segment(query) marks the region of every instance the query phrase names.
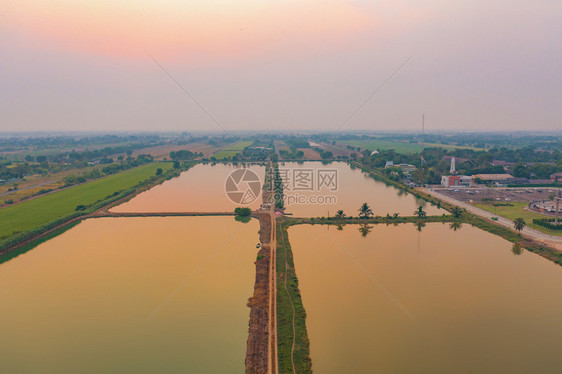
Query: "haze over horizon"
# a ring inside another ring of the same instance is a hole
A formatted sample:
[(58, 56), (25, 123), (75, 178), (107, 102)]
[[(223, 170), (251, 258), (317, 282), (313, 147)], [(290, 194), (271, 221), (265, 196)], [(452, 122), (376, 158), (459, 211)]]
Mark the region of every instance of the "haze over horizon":
[(8, 2), (0, 17), (0, 81), (1, 131), (223, 131), (150, 57), (149, 53), (228, 131), (250, 130), (335, 131), (359, 106), (413, 54), (412, 58), (342, 128), (342, 132), (356, 129), (379, 131), (419, 129), (422, 112), (426, 114), (426, 129), (449, 131), (517, 131), (558, 130), (562, 128), (562, 47), (562, 3), (550, 0), (524, 1), (386, 1), (347, 0), (269, 3), (252, 0), (183, 2), (175, 0), (94, 2), (21, 0)]

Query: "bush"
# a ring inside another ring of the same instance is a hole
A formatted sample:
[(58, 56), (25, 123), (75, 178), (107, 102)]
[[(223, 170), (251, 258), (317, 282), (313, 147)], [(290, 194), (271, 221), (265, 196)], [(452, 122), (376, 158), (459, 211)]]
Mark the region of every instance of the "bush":
[(546, 218), (542, 219), (533, 219), (533, 223), (540, 226), (553, 230), (562, 230), (562, 224), (559, 223), (557, 226), (554, 222), (554, 218)]
[(251, 209), (246, 207), (236, 207), (235, 210), (236, 215), (242, 217), (247, 217), (251, 215)]

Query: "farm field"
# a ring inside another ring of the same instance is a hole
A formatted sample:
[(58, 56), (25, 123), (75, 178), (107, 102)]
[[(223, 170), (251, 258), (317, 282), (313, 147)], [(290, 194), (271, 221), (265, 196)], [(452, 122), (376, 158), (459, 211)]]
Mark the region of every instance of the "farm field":
[(318, 147), (323, 149), (324, 151), (328, 151), (333, 153), (334, 157), (339, 157), (343, 156), (348, 157), (354, 152), (347, 148), (344, 144), (340, 143), (333, 145), (329, 143), (323, 143)]
[(276, 140), (274, 141), (275, 149), (276, 149), (280, 151), (282, 151), (282, 150), (290, 152), (291, 149), (290, 148), (284, 141), (280, 140)]
[(398, 153), (408, 154), (412, 154), (421, 151), (421, 146), (417, 144), (386, 140), (373, 140), (363, 140), (343, 141), (339, 142), (344, 145), (350, 145), (356, 147), (362, 147), (360, 148), (365, 149), (376, 150), (374, 149), (387, 150), (394, 149)]
[(309, 160), (321, 160), (321, 157), (319, 153), (313, 149), (311, 148), (299, 148), (298, 150), (303, 152), (304, 154), (303, 158)]
[[(42, 189), (56, 189), (62, 187), (64, 183), (63, 178), (67, 176), (74, 175), (78, 173), (86, 173), (91, 171), (95, 167), (85, 167), (87, 168), (66, 170), (45, 175), (38, 174), (26, 176), (24, 180), (20, 180), (15, 182), (11, 182), (0, 185), (0, 201), (10, 199), (18, 201), (29, 197)], [(10, 188), (13, 188), (14, 183), (18, 185), (18, 189), (14, 191), (9, 191)]]
[(213, 154), (213, 157), (218, 160), (221, 160), (230, 157), (232, 157), (242, 152), (246, 147), (247, 147), (254, 143), (251, 141), (240, 141), (238, 142), (233, 144), (222, 150), (217, 152), (218, 153)]
[(117, 191), (128, 189), (155, 174), (157, 168), (167, 170), (172, 167), (172, 163), (151, 163), (97, 180), (70, 188), (34, 199), (0, 209), (0, 240), (6, 239), (12, 235), (35, 228), (75, 212), (76, 205), (89, 205), (110, 195)]
[(425, 143), (425, 147), (433, 147), (451, 149), (465, 149), (477, 151), (481, 151), (485, 150), (485, 148), (481, 148), (468, 146), (464, 146), (448, 144), (434, 143)]
[(53, 156), (62, 153), (74, 151), (78, 152), (82, 152), (87, 150), (91, 150), (102, 149), (108, 147), (116, 147), (129, 145), (134, 144), (127, 142), (117, 142), (119, 143), (114, 143), (94, 144), (86, 146), (76, 147), (64, 147), (42, 148), (31, 147), (21, 148), (16, 150), (4, 152), (0, 150), (0, 155), (4, 156), (8, 159), (14, 161), (23, 161), (26, 155), (30, 155), (34, 157), (41, 156)]
[(188, 150), (192, 152), (197, 153), (202, 152), (204, 156), (217, 150), (218, 148), (214, 146), (209, 144), (199, 143), (189, 143), (191, 144), (179, 145), (162, 145), (151, 147), (144, 148), (133, 151), (132, 155), (136, 157), (141, 154), (148, 154), (152, 155), (155, 159), (162, 160), (164, 157), (169, 158), (170, 152), (175, 151)]
[[(421, 151), (421, 144), (401, 142), (400, 141), (372, 139), (373, 140), (364, 140), (342, 141), (339, 143), (346, 145), (350, 145), (366, 149), (375, 150), (375, 149), (386, 150), (394, 149), (397, 153), (408, 154), (417, 153)], [(432, 147), (436, 147), (450, 149), (463, 149), (482, 150), (482, 149), (473, 147), (461, 146), (447, 144), (431, 143), (427, 143), (423, 146), (427, 148)]]

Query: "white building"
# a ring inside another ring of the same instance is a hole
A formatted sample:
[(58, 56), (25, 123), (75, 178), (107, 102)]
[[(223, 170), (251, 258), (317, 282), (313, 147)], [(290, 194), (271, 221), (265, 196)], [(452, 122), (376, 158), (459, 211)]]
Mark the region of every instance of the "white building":
[(445, 187), (470, 187), (472, 180), (470, 176), (460, 175), (450, 175), (448, 176), (442, 176), (441, 186)]

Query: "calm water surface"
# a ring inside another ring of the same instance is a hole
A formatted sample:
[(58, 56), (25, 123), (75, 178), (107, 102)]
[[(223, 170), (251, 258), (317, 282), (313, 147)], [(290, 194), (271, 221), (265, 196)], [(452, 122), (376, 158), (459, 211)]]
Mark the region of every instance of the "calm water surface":
[[(243, 373), (249, 313), (246, 303), (253, 290), (258, 223), (254, 221), (244, 224), (235, 221), (233, 217), (175, 217), (171, 218), (108, 218), (87, 220), (61, 235), (44, 243), (27, 253), (0, 265), (0, 373), (143, 373)], [(218, 252), (205, 264), (205, 260), (218, 248)], [(200, 271), (187, 280), (199, 266)]]
[[(286, 212), (298, 217), (315, 217), (333, 215), (341, 208), (346, 215), (357, 216), (359, 207), (366, 201), (376, 215), (382, 215), (398, 213), (403, 216), (410, 216), (422, 204), (428, 215), (439, 215), (447, 212), (431, 205), (422, 200), (417, 199), (412, 195), (378, 181), (369, 175), (356, 168), (352, 169), (348, 164), (341, 162), (335, 162), (325, 165), (320, 162), (306, 162), (302, 163), (288, 162), (280, 165), (280, 169), (297, 170), (309, 170), (336, 169), (338, 183), (336, 192), (323, 187), (320, 191), (309, 191), (301, 190), (286, 191), (286, 195), (294, 195), (309, 196), (313, 195), (328, 196), (333, 196), (337, 199), (335, 204), (331, 203), (297, 204), (287, 205)], [(290, 187), (295, 180), (294, 175), (290, 171), (289, 178), (285, 181)], [(319, 186), (317, 175), (315, 173), (314, 190)]]
[[(339, 232), (336, 227), (296, 226), (289, 229), (299, 283), (306, 312), (313, 368), (317, 373), (562, 373), (560, 342), (562, 336), (562, 268), (530, 252), (514, 255), (511, 242), (467, 225), (455, 232), (446, 224), (428, 224), (419, 233), (411, 223), (397, 226), (375, 225), (360, 232), (358, 225), (349, 225)], [(349, 252), (366, 270), (360, 268), (344, 251)], [(377, 280), (387, 290), (391, 297), (378, 285)]]
[[(241, 166), (237, 166), (221, 164), (210, 165), (198, 164), (183, 173), (179, 176), (138, 195), (129, 201), (110, 210), (117, 212), (176, 212), (180, 211), (203, 212), (217, 212), (232, 211), (241, 204), (234, 204), (225, 193), (225, 181), (230, 173)], [(253, 165), (248, 167), (256, 172), (263, 182), (265, 173), (265, 167)], [(252, 204), (244, 205), (254, 209), (258, 208), (261, 202), (261, 195)], [(241, 184), (241, 188), (248, 187)]]

